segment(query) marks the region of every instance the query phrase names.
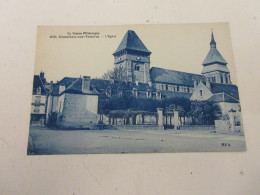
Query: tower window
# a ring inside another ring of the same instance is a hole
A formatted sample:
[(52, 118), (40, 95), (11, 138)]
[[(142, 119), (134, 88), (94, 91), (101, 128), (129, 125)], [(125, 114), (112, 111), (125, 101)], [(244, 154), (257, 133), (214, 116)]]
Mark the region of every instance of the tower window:
[(212, 78), (212, 82), (216, 82), (216, 77), (214, 75)]
[(138, 71), (140, 70), (140, 65), (135, 65), (135, 70)]
[(203, 91), (201, 89), (200, 91), (200, 96), (204, 95), (203, 94)]
[(229, 83), (228, 79), (228, 75), (225, 75), (226, 79), (226, 83)]
[(221, 81), (219, 82), (223, 83), (223, 76), (221, 74), (220, 77)]

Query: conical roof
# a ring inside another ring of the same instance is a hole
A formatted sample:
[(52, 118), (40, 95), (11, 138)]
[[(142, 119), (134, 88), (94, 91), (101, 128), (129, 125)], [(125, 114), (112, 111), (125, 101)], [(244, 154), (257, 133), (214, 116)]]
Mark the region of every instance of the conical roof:
[(120, 51), (125, 50), (125, 49), (138, 51), (148, 53), (150, 54), (151, 53), (146, 47), (134, 31), (130, 30), (128, 30), (122, 40), (116, 51), (113, 53), (115, 54)]
[(213, 33), (212, 31), (210, 46), (210, 50), (202, 64), (202, 65), (206, 65), (218, 62), (219, 63), (225, 65), (227, 64), (226, 60), (223, 57), (219, 52), (216, 47), (216, 42), (215, 42)]
[(202, 64), (205, 65), (213, 63), (218, 62), (222, 64), (226, 64), (225, 65), (228, 63), (226, 61), (216, 48), (211, 48), (205, 59)]

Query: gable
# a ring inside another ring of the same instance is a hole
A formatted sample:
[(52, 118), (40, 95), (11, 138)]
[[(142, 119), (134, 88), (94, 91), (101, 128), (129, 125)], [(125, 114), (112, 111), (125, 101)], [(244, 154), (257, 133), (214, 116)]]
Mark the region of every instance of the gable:
[(33, 84), (33, 94), (37, 94), (37, 89), (40, 88), (41, 88), (41, 95), (45, 95), (47, 94), (42, 82), (42, 81), (39, 75), (34, 75)]
[(190, 99), (191, 100), (205, 101), (206, 100), (212, 96), (213, 95), (209, 88), (205, 86), (203, 82), (200, 82), (196, 88), (195, 88), (193, 93)]

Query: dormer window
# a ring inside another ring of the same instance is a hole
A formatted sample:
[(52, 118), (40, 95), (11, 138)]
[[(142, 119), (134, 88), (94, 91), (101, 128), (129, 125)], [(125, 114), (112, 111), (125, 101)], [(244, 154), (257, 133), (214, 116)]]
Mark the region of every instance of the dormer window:
[(41, 94), (41, 88), (40, 86), (37, 90), (37, 94)]
[(137, 90), (135, 90), (135, 97), (137, 98), (139, 94)]
[(138, 90), (135, 88), (132, 90), (132, 94), (137, 98), (139, 94)]
[(157, 99), (161, 99), (162, 97), (161, 93), (158, 91), (156, 93), (156, 97)]
[(204, 95), (203, 94), (203, 90), (200, 90), (200, 96)]
[(147, 91), (146, 94), (147, 98), (151, 98), (152, 96), (152, 92), (151, 91)]

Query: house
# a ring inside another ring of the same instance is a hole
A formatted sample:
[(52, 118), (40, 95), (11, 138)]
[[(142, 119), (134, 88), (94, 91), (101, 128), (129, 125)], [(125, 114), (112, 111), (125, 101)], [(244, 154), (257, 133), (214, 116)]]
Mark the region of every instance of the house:
[(38, 75), (34, 75), (33, 86), (32, 96), (31, 111), (31, 117), (30, 124), (32, 125), (36, 125), (43, 126), (45, 123), (46, 108), (47, 94), (40, 76)]
[(53, 89), (49, 97), (48, 112), (48, 124), (57, 126), (61, 128), (77, 128), (86, 129), (93, 128), (98, 122), (98, 97), (99, 93), (94, 89), (92, 87), (90, 83), (90, 77), (86, 76), (78, 78), (72, 78), (66, 77), (53, 86)]

